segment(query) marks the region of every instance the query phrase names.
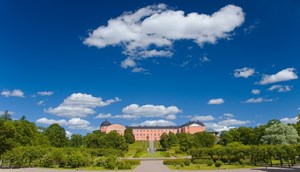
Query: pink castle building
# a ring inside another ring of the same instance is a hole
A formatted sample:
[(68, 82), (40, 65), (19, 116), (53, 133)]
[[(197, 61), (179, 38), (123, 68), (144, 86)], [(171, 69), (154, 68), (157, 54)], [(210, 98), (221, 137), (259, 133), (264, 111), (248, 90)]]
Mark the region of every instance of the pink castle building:
[(135, 140), (140, 141), (151, 141), (160, 140), (161, 135), (164, 133), (169, 133), (171, 132), (175, 134), (180, 133), (188, 133), (193, 134), (199, 132), (204, 132), (205, 130), (205, 126), (202, 122), (196, 121), (191, 121), (184, 124), (180, 126), (125, 126), (118, 124), (111, 124), (109, 121), (105, 120), (105, 121), (101, 123), (100, 130), (100, 131), (104, 133), (108, 133), (112, 131), (118, 131), (116, 132), (123, 136), (126, 128), (131, 128), (135, 137)]

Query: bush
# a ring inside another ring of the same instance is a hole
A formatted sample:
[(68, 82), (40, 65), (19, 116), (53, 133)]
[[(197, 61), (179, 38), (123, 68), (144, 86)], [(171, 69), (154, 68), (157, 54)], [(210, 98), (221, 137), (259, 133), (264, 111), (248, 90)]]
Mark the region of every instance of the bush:
[(186, 165), (187, 166), (191, 164), (191, 161), (188, 159), (173, 159), (171, 160), (164, 160), (163, 163), (165, 165), (172, 165), (185, 166)]
[(115, 169), (117, 166), (117, 158), (114, 156), (109, 156), (106, 160), (106, 168), (111, 169)]
[(209, 159), (193, 159), (192, 162), (194, 164), (206, 164), (211, 160)]
[(191, 160), (187, 159), (184, 161), (184, 165), (187, 166), (189, 166), (191, 164)]
[(178, 154), (184, 153), (183, 152), (183, 151), (179, 149), (175, 149), (175, 153)]
[(136, 165), (140, 165), (140, 161), (138, 160), (132, 160), (124, 159), (123, 162), (125, 163), (129, 163), (131, 166)]
[(93, 165), (99, 167), (101, 166), (104, 167), (107, 165), (106, 160), (106, 158), (104, 157), (96, 157), (93, 161)]
[(207, 166), (212, 166), (214, 162), (212, 161), (214, 160), (210, 160), (207, 162)]
[(131, 165), (127, 162), (122, 162), (118, 165), (118, 169), (131, 169)]
[(218, 161), (215, 162), (215, 167), (219, 168), (220, 167), (222, 166), (222, 162), (218, 160)]

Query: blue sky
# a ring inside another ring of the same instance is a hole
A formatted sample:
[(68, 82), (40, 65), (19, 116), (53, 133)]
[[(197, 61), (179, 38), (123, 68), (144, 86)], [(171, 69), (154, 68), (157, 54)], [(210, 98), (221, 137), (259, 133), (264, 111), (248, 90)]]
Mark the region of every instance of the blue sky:
[(284, 122), (295, 122), (300, 106), (299, 97), (300, 41), (300, 3), (296, 1), (275, 2), (263, 1), (256, 2), (226, 1), (144, 1), (106, 1), (13, 1), (0, 2), (0, 69), (0, 111), (8, 110), (13, 113), (13, 118), (18, 119), (23, 115), (43, 127), (55, 122), (62, 124), (71, 133), (85, 133), (97, 128), (104, 119), (126, 125), (179, 125), (191, 120), (200, 120), (209, 127), (219, 131), (240, 126), (256, 126), (273, 118), (280, 119)]

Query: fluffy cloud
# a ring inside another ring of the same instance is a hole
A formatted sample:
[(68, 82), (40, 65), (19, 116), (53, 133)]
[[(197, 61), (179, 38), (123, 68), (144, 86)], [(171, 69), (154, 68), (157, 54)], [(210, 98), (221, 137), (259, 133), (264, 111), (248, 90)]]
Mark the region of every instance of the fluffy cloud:
[(250, 121), (245, 121), (233, 119), (228, 119), (218, 122), (219, 125), (229, 126), (244, 125), (250, 123)]
[(138, 126), (136, 125), (147, 126), (173, 126), (177, 125), (173, 122), (161, 119), (162, 120), (148, 120), (143, 122), (139, 124), (132, 124), (132, 126)]
[(230, 38), (232, 31), (243, 23), (245, 15), (240, 7), (232, 5), (227, 5), (211, 15), (201, 14), (194, 12), (187, 14), (183, 11), (170, 8), (164, 4), (158, 4), (144, 7), (134, 12), (126, 12), (120, 16), (109, 20), (106, 26), (101, 26), (91, 32), (88, 37), (84, 40), (84, 44), (91, 46), (95, 46), (99, 48), (104, 48), (108, 46), (114, 46), (119, 45), (123, 47), (123, 53), (130, 58), (122, 62), (121, 66), (125, 68), (131, 67), (133, 68), (137, 67), (135, 61), (153, 57), (169, 57), (173, 55), (172, 48), (173, 42), (180, 40), (191, 40), (201, 46), (206, 43), (215, 44), (218, 39), (225, 39)]
[(213, 105), (223, 104), (224, 102), (225, 101), (221, 98), (216, 98), (218, 99), (212, 99), (208, 101), (208, 104)]
[(215, 119), (213, 116), (209, 115), (207, 116), (195, 116), (190, 120), (195, 121), (211, 121)]
[(223, 117), (230, 118), (234, 118), (235, 116), (233, 114), (229, 113), (225, 113), (224, 115), (223, 113)]
[(107, 119), (111, 118), (122, 119), (130, 120), (134, 119), (138, 119), (140, 117), (138, 116), (124, 114), (122, 115), (116, 115), (114, 116), (109, 113), (107, 114), (99, 113), (101, 114), (99, 114), (94, 118), (99, 119)]
[(259, 97), (261, 98), (251, 98), (245, 101), (244, 103), (260, 103), (267, 102), (271, 102), (274, 100), (272, 99), (267, 99), (263, 98)]
[(132, 104), (122, 109), (122, 111), (125, 115), (129, 115), (139, 117), (168, 117), (170, 115), (175, 115), (181, 112), (181, 111), (178, 107), (174, 106), (164, 107), (166, 106), (160, 105), (149, 105), (151, 104), (140, 106), (136, 104)]
[[(235, 128), (237, 126), (244, 125), (250, 123), (250, 121), (245, 121), (234, 119), (227, 119), (214, 123), (205, 123), (207, 129), (211, 129), (215, 130), (219, 132), (222, 131), (226, 131), (232, 128)], [(227, 116), (232, 116), (232, 114), (231, 114)], [(223, 117), (225, 115), (224, 113)]]
[(235, 69), (234, 72), (234, 76), (237, 78), (241, 77), (246, 78), (250, 77), (251, 76), (255, 73), (255, 69), (251, 68), (244, 67), (244, 68), (239, 69)]
[(285, 85), (274, 85), (272, 86), (267, 90), (271, 91), (286, 92), (291, 91), (292, 87), (293, 86)]
[(211, 60), (206, 56), (202, 57), (200, 57), (199, 60), (203, 63), (207, 62), (211, 62)]
[(60, 125), (67, 125), (67, 121), (63, 119), (59, 120), (49, 119), (45, 118), (41, 118), (37, 120), (36, 123), (45, 124), (50, 125), (56, 123)]
[(56, 123), (60, 125), (67, 126), (71, 129), (87, 130), (90, 131), (94, 130), (96, 128), (91, 126), (89, 121), (78, 118), (73, 118), (69, 120), (68, 121), (64, 119), (58, 120), (43, 118), (41, 118), (36, 121), (36, 123), (37, 123), (49, 125)]
[(252, 94), (256, 95), (260, 94), (261, 91), (258, 89), (255, 89), (251, 90), (251, 92)]
[(293, 124), (297, 123), (298, 119), (297, 115), (296, 117), (292, 118), (283, 118), (279, 120), (282, 122), (288, 124), (289, 123)]
[(73, 118), (74, 117), (85, 117), (90, 114), (94, 114), (96, 113), (94, 109), (94, 108), (99, 107), (107, 106), (115, 102), (121, 101), (118, 97), (104, 101), (103, 101), (101, 97), (93, 97), (92, 95), (79, 93), (73, 93), (73, 94), (66, 98), (62, 104), (55, 108), (50, 108), (45, 110), (45, 112), (57, 115), (58, 116)]
[(298, 79), (298, 77), (296, 73), (295, 72), (296, 69), (294, 68), (289, 68), (282, 70), (275, 74), (271, 75), (263, 75), (263, 76), (260, 82), (258, 83), (262, 85), (270, 84), (278, 82), (288, 81), (291, 80)]
[(24, 97), (24, 92), (22, 90), (18, 89), (15, 89), (11, 91), (7, 90), (3, 90), (1, 93), (1, 95), (5, 96), (6, 97)]
[(225, 131), (227, 131), (231, 129), (232, 128), (236, 128), (234, 127), (230, 127), (222, 125), (220, 125), (217, 123), (205, 123), (206, 128), (208, 129), (212, 129), (218, 132)]
[(44, 96), (50, 96), (54, 94), (54, 92), (52, 91), (40, 91), (42, 92), (37, 92), (37, 95)]

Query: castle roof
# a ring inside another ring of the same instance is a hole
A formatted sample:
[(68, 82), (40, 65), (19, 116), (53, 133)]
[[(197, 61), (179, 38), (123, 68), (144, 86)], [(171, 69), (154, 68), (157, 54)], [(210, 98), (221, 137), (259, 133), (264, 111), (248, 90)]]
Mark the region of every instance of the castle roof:
[(189, 126), (195, 124), (202, 126), (205, 126), (202, 122), (198, 121), (190, 121), (186, 123), (181, 126), (182, 127)]
[(101, 123), (101, 127), (104, 126), (108, 126), (112, 124), (107, 120), (106, 120)]

